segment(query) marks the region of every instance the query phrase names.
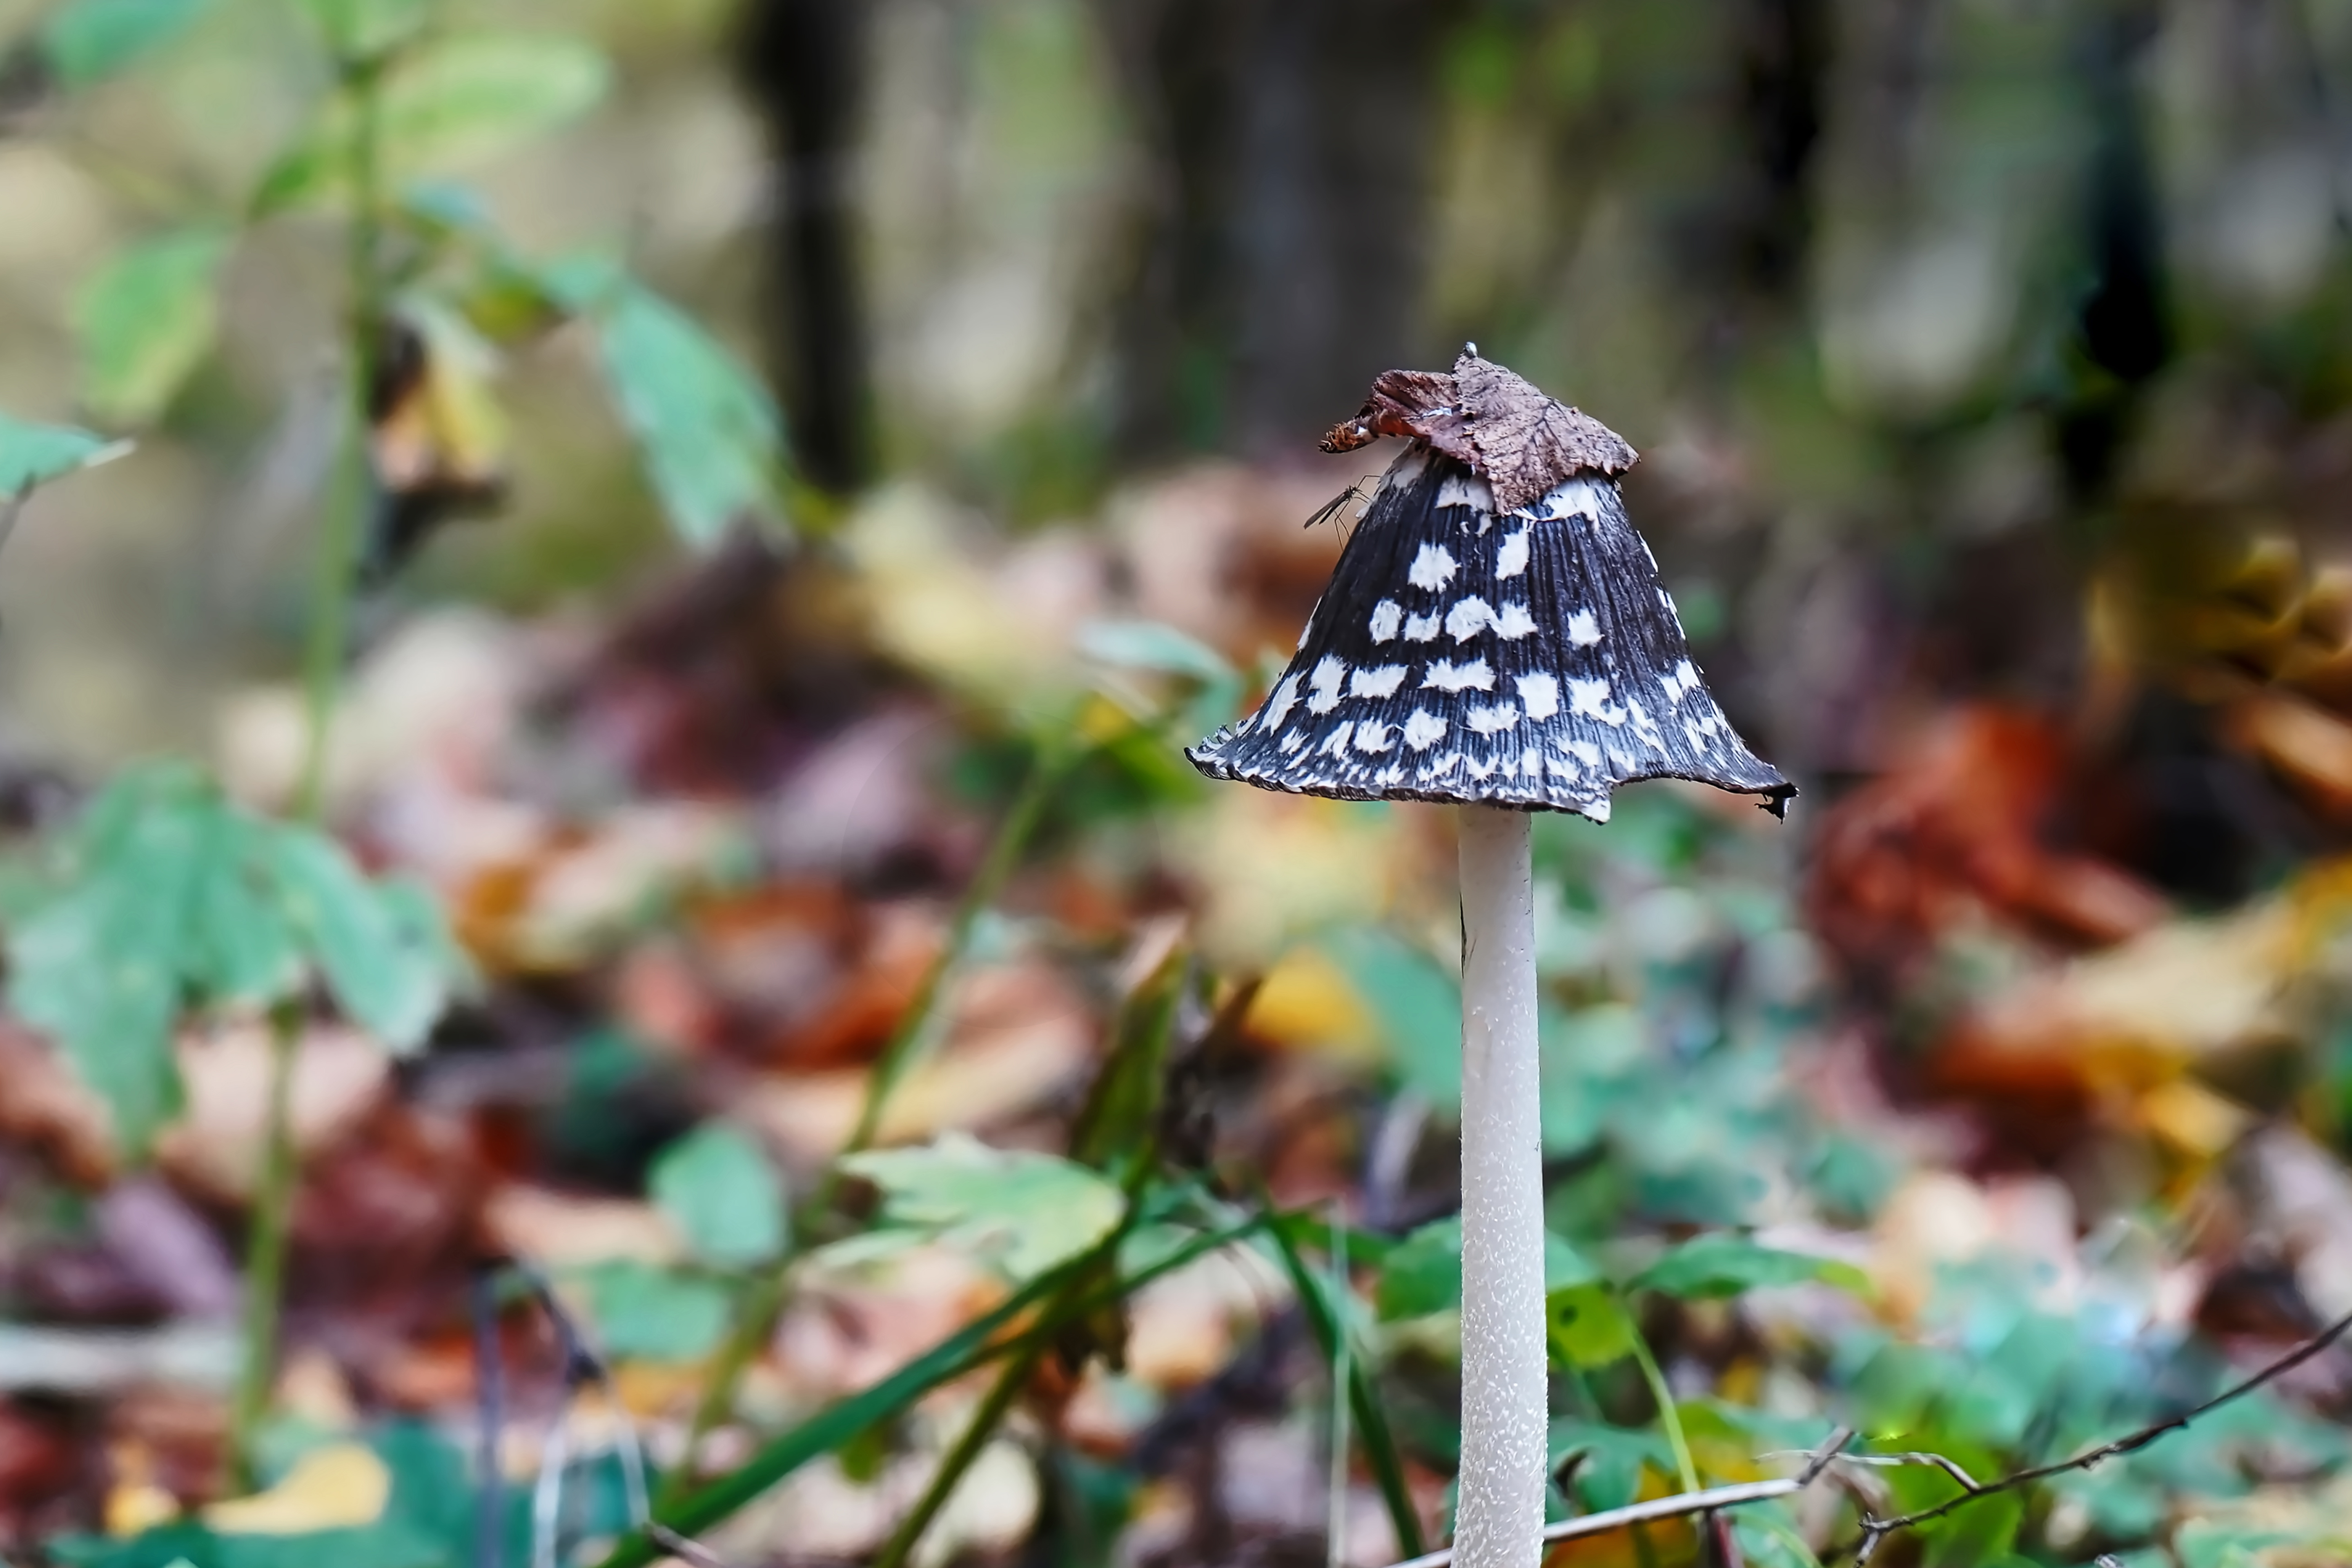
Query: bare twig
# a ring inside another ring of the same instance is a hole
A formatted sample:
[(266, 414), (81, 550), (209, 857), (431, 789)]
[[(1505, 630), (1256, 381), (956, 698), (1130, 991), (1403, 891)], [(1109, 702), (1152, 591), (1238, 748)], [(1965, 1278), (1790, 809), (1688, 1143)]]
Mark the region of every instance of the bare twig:
[[(1854, 1435), (1851, 1429), (1839, 1427), (1810, 1456), (1808, 1463), (1797, 1477), (1707, 1489), (1637, 1503), (1548, 1525), (1541, 1533), (1546, 1543), (1587, 1537), (1666, 1520), (1702, 1514), (1791, 1495), (1810, 1487), (1827, 1468)], [(1450, 1546), (1391, 1566), (1395, 1568), (1444, 1568), (1454, 1561)]]
[(1851, 1549), (1857, 1568), (1868, 1563), (1890, 1534), (1939, 1519), (1970, 1503), (2070, 1472), (2086, 1470), (2108, 1459), (2134, 1453), (2211, 1412), (2261, 1388), (2325, 1351), (2352, 1330), (2352, 1314), (2347, 1314), (2256, 1373), (2188, 1410), (2062, 1461), (2025, 1469), (1987, 1483), (1975, 1483), (1958, 1466), (1935, 1456), (1898, 1456), (1902, 1460), (1923, 1459), (1943, 1468), (1964, 1489), (1933, 1507), (1884, 1519), (1864, 1516), (1861, 1534)]

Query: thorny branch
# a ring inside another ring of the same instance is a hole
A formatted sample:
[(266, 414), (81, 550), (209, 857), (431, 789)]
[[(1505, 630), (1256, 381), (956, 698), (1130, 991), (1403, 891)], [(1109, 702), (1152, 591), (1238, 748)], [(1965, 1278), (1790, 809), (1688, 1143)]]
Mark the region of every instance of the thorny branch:
[[(1709, 1515), (1738, 1506), (1795, 1495), (1836, 1466), (1879, 1467), (1919, 1466), (1940, 1469), (1963, 1489), (1935, 1506), (1882, 1519), (1864, 1512), (1858, 1539), (1826, 1554), (1831, 1560), (1851, 1554), (1856, 1568), (1864, 1568), (1887, 1538), (1902, 1531), (1933, 1521), (1975, 1502), (2066, 1473), (2088, 1469), (2107, 1459), (2131, 1454), (2273, 1382), (2352, 1333), (2352, 1314), (2347, 1314), (2253, 1373), (2195, 1406), (2065, 1459), (1980, 1483), (1948, 1457), (1921, 1451), (1873, 1455), (1843, 1453), (1853, 1432), (1841, 1427), (1810, 1455), (1804, 1468), (1796, 1477), (1689, 1491), (1554, 1523), (1542, 1531), (1547, 1542), (1586, 1537), (1671, 1519)], [(1450, 1547), (1393, 1564), (1391, 1568), (1446, 1568), (1454, 1557)]]

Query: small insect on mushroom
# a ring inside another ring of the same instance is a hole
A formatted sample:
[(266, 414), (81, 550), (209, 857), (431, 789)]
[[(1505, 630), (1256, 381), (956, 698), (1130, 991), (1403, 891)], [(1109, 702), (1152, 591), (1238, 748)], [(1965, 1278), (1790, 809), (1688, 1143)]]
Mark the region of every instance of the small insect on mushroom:
[[(1449, 373), (1391, 371), (1378, 378), (1361, 411), (1324, 436), (1326, 452), (1351, 451), (1383, 435), (1406, 439), (1350, 537), (1303, 645), (1259, 710), (1187, 752), (1203, 773), (1274, 789), (1354, 799), (1405, 799), (1570, 811), (1605, 821), (1615, 785), (1666, 776), (1756, 795), (1778, 816), (1795, 786), (1749, 751), (1706, 689), (1649, 550), (1628, 521), (1617, 482), (1637, 454), (1608, 427), (1467, 349)], [(1339, 510), (1352, 490), (1317, 513), (1316, 522)]]
[[(1304, 530), (1309, 531), (1338, 514), (1349, 501), (1360, 501), (1368, 499), (1364, 481), (1359, 480), (1349, 486), (1311, 515), (1303, 526)], [(1352, 521), (1360, 521), (1361, 516), (1360, 511)]]

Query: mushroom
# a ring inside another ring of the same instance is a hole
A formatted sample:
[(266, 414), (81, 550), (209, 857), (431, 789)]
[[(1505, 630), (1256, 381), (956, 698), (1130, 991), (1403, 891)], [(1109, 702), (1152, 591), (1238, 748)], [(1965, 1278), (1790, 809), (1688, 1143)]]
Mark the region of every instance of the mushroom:
[(1448, 373), (1391, 371), (1378, 377), (1361, 411), (1324, 437), (1323, 450), (1342, 453), (1390, 435), (1410, 442), (1386, 471), (1285, 670), (1260, 708), (1185, 753), (1204, 774), (1274, 790), (1354, 800), (1409, 800), (1457, 805), (1463, 916), (1462, 1448), (1454, 1560), (1462, 1568), (1534, 1568), (1540, 1552), (1548, 1415), (1530, 812), (1568, 810), (1605, 823), (1615, 785), (1645, 778), (1683, 778), (1758, 796), (1778, 816), (1796, 787), (1747, 748), (1706, 688), (1648, 548), (1628, 521), (1616, 481), (1637, 454), (1607, 427), (1478, 355), (1471, 344)]

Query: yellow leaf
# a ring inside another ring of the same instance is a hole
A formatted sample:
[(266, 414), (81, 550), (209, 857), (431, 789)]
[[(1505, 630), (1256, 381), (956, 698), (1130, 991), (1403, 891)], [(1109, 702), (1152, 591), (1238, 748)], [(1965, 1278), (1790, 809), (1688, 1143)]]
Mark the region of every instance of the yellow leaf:
[(390, 1498), (391, 1478), (383, 1462), (370, 1449), (354, 1443), (337, 1443), (315, 1449), (298, 1461), (274, 1487), (254, 1496), (215, 1504), (203, 1510), (204, 1523), (224, 1533), (283, 1535), (368, 1525), (380, 1518)]

